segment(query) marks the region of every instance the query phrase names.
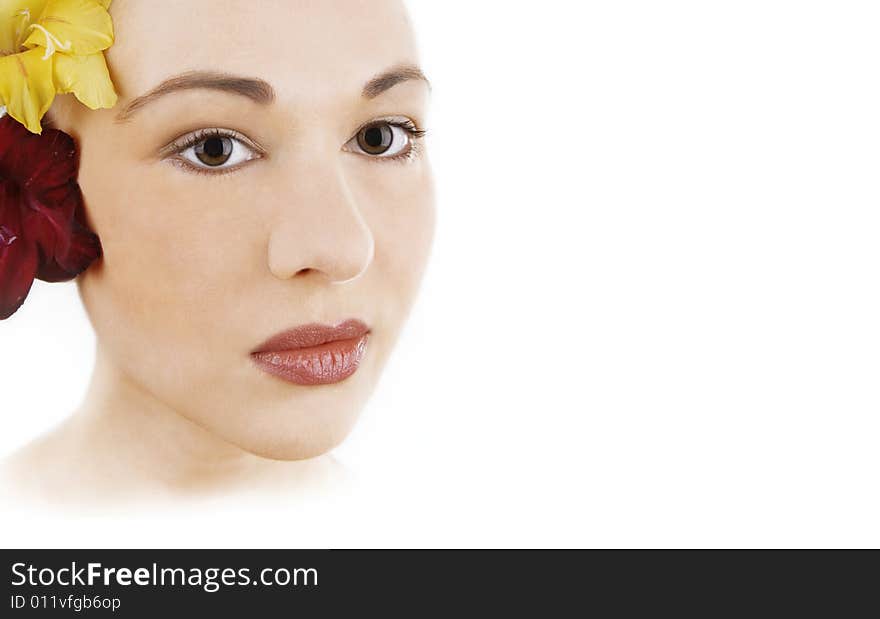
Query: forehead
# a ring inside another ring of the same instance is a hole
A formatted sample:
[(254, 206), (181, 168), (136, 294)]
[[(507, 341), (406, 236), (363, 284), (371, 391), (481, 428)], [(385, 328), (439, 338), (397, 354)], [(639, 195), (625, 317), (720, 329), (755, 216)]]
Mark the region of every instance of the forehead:
[(403, 63), (416, 64), (416, 50), (408, 17), (401, 0), (164, 0), (115, 0), (111, 6), (117, 40), (106, 55), (121, 101), (136, 97), (171, 76), (194, 70), (208, 70), (262, 78), (272, 84), (280, 98), (330, 94), (341, 89), (358, 91), (365, 81), (380, 71)]

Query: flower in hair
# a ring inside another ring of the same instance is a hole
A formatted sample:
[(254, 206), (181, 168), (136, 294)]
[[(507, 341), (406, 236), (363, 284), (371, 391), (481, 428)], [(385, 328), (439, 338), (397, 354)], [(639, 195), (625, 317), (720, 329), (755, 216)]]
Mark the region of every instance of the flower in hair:
[(112, 21), (108, 11), (111, 0), (0, 0), (0, 105), (5, 105), (7, 113), (34, 133), (42, 133), (41, 120), (57, 94), (70, 93), (91, 109), (113, 107), (117, 98), (102, 51), (113, 45), (114, 38)]
[(70, 280), (87, 268), (101, 253), (100, 240), (85, 225), (82, 197), (76, 178), (78, 170), (78, 153), (73, 139), (63, 132), (48, 128), (40, 135), (33, 134), (11, 117), (3, 115), (0, 119), (0, 320), (8, 318), (21, 306), (29, 292), (35, 277), (51, 283)]

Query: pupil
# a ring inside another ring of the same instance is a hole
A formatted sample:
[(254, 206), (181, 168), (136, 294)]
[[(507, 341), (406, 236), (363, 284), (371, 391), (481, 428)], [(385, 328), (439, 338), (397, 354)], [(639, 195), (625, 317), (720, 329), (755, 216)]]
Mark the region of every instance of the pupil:
[(213, 137), (206, 140), (204, 147), (205, 154), (213, 158), (222, 157), (224, 149), (223, 141), (218, 137)]
[(368, 145), (374, 148), (381, 147), (383, 142), (383, 134), (382, 130), (378, 127), (372, 127), (366, 130), (365, 139)]
[(223, 164), (228, 161), (232, 153), (233, 147), (232, 140), (223, 136), (213, 136), (206, 139), (195, 147), (195, 152), (200, 161), (205, 164), (211, 166), (218, 166)]
[(358, 135), (358, 141), (360, 148), (370, 154), (377, 155), (382, 154), (389, 150), (394, 140), (394, 135), (392, 129), (387, 123), (383, 123), (367, 127), (361, 130)]

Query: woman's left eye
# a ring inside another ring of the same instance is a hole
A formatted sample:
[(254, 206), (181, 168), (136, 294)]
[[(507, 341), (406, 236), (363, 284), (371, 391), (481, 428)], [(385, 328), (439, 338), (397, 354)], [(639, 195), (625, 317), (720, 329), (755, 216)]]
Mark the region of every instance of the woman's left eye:
[(362, 127), (351, 140), (344, 145), (343, 150), (379, 158), (398, 158), (405, 157), (412, 152), (414, 141), (423, 135), (424, 131), (419, 130), (411, 120), (395, 121), (381, 120), (372, 122)]
[(186, 164), (196, 168), (200, 171), (220, 171), (234, 168), (250, 160), (255, 159), (261, 156), (254, 148), (246, 144), (242, 138), (220, 133), (206, 135), (192, 135), (181, 146), (175, 155)]

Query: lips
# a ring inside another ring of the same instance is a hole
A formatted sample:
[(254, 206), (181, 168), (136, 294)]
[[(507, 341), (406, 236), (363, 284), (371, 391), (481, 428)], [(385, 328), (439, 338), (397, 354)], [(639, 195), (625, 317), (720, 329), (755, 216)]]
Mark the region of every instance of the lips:
[(356, 371), (364, 355), (370, 330), (361, 320), (351, 319), (334, 326), (330, 326), (313, 323), (294, 328), (271, 337), (251, 352), (251, 357), (259, 368), (274, 376), (295, 384), (304, 385), (319, 385), (335, 383), (346, 379)]

